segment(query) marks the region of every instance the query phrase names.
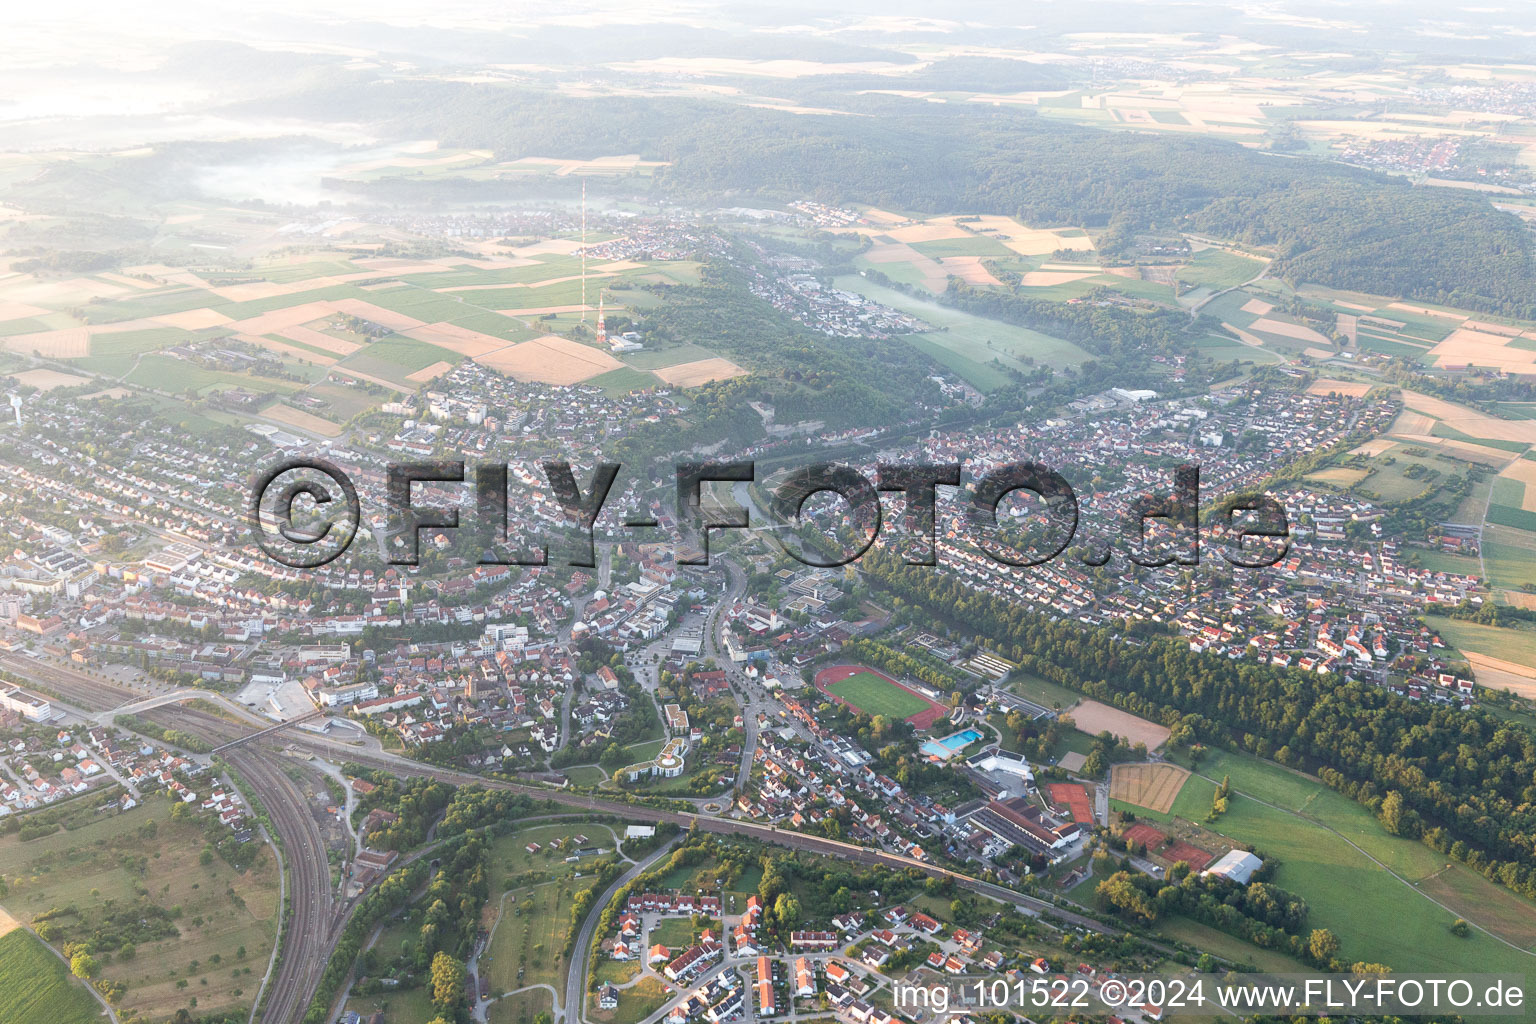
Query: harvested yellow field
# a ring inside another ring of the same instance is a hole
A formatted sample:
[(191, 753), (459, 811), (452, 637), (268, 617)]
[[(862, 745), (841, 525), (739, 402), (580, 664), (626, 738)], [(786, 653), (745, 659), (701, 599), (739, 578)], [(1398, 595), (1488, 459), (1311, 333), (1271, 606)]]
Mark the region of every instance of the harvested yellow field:
[(1273, 305), (1260, 299), (1254, 298), (1249, 300), (1240, 308), (1242, 312), (1253, 314), (1261, 317), (1265, 316), (1273, 310)]
[(234, 322), (234, 326), (242, 333), (257, 335), (269, 333), (277, 333), (287, 328), (309, 323), (333, 315), (335, 304), (322, 301), (313, 301), (269, 311), (246, 319)]
[(88, 378), (51, 369), (39, 369), (23, 371), (9, 375), (20, 385), (36, 388), (45, 392), (56, 388), (73, 386), (88, 383)]
[(1459, 432), (1475, 438), (1536, 444), (1536, 420), (1524, 420), (1514, 421), (1499, 419), (1467, 407), (1417, 392), (1405, 390), (1402, 395), (1406, 407), (1443, 422)]
[(335, 311), (352, 315), (364, 319), (395, 331), (403, 331), (411, 328), (423, 326), (423, 322), (409, 316), (357, 299), (341, 299), (326, 304)]
[(1508, 337), (1514, 337), (1523, 333), (1521, 328), (1468, 319), (1463, 325), (1466, 329), (1502, 335)]
[(922, 223), (889, 229), (886, 234), (902, 243), (923, 242), (967, 237), (969, 233), (952, 222), (942, 221), (931, 221)]
[(624, 366), (609, 354), (555, 335), (547, 335), (539, 338), (505, 347), (475, 359), (482, 365), (520, 380), (559, 384), (573, 384)]
[(991, 232), (995, 239), (1021, 255), (1035, 256), (1048, 255), (1059, 249), (1090, 251), (1094, 248), (1091, 240), (1079, 231), (1069, 236), (1066, 232), (1072, 229), (1036, 229), (1027, 227), (1012, 218), (992, 215), (979, 216), (971, 225), (980, 232)]
[(1169, 813), (1180, 790), (1191, 774), (1177, 765), (1163, 763), (1143, 764), (1117, 764), (1112, 767), (1110, 781), (1110, 798), (1161, 813)]
[(1529, 699), (1536, 699), (1536, 672), (1527, 666), (1470, 652), (1462, 651), (1463, 655), (1474, 672), (1477, 682), (1483, 685), (1512, 692)]
[(909, 219), (900, 215), (876, 208), (871, 208), (864, 211), (863, 216), (866, 220), (879, 224), (901, 224)]
[(405, 336), (432, 344), (471, 358), (476, 358), (509, 347), (505, 339), (460, 327), (447, 322), (440, 322), (400, 331)]
[(1266, 317), (1258, 320), (1251, 324), (1249, 330), (1272, 334), (1300, 341), (1321, 345), (1331, 345), (1330, 340), (1311, 328), (1301, 325)]
[(510, 248), (506, 251), (524, 258), (543, 254), (570, 255), (577, 253), (582, 247), (581, 241), (574, 239), (544, 239), (522, 246)]
[(321, 349), (342, 356), (350, 355), (362, 348), (360, 344), (336, 338), (310, 326), (301, 325), (283, 329), (277, 332), (281, 336), (290, 340)]
[(947, 277), (942, 265), (905, 244), (899, 243), (889, 243), (873, 246), (863, 254), (865, 259), (876, 264), (908, 263), (922, 275), (924, 285), (934, 292), (941, 292), (947, 285)]
[(679, 364), (651, 371), (666, 383), (681, 387), (691, 387), (718, 380), (723, 380), (745, 375), (748, 371), (721, 356)]
[(1515, 457), (1512, 453), (1498, 448), (1452, 439), (1439, 438), (1429, 434), (1411, 434), (1406, 433), (1393, 435), (1406, 443), (1442, 452), (1455, 458), (1501, 469)]
[(1347, 341), (1350, 346), (1356, 346), (1358, 342), (1358, 316), (1340, 313), (1336, 317), (1336, 329)]
[(453, 364), (445, 361), (440, 361), (407, 375), (406, 379), (418, 383), (424, 383), (432, 380), (453, 369)]
[(1393, 436), (1408, 437), (1430, 436), (1430, 432), (1434, 425), (1434, 419), (1405, 407), (1395, 419), (1389, 431)]
[(262, 411), (261, 415), (268, 419), (306, 431), (328, 437), (336, 437), (345, 429), (340, 425), (318, 416), (282, 403), (277, 403)]
[(1309, 386), (1307, 393), (1314, 395), (1338, 394), (1342, 396), (1355, 398), (1362, 397), (1369, 392), (1371, 385), (1366, 382), (1358, 382), (1319, 378)]
[(336, 358), (322, 355), (295, 345), (287, 344), (268, 335), (246, 334), (240, 333), (232, 336), (237, 340), (263, 348), (281, 357), (311, 362), (317, 365), (328, 366), (337, 362)]
[(1536, 373), (1536, 352), (1510, 346), (1511, 336), (1463, 327), (1454, 331), (1428, 351), (1439, 366), (1473, 365), (1495, 367), (1511, 373)]
[(21, 923), (0, 907), (0, 938), (21, 927)]
[(1520, 482), (1525, 487), (1522, 505), (1523, 510), (1536, 512), (1536, 462), (1522, 458), (1515, 458), (1501, 471), (1500, 476)]
[(1379, 437), (1370, 440), (1353, 449), (1349, 454), (1354, 455), (1363, 455), (1369, 457), (1377, 456), (1386, 452), (1397, 446), (1397, 442), (1383, 437)]
[(77, 278), (59, 281), (27, 279), (17, 277), (4, 281), (4, 292), (7, 298), (14, 301), (62, 308), (85, 304), (97, 298), (115, 298), (126, 294), (131, 290), (125, 287), (84, 278)]
[[(378, 272), (387, 272), (407, 276), (416, 274), (439, 273), (443, 271), (443, 266), (431, 261), (391, 257), (365, 257), (352, 260), (355, 264), (370, 271), (370, 276), (376, 276)], [(371, 287), (376, 288), (400, 286), (398, 282), (382, 282)]]
[(1351, 487), (1365, 479), (1369, 474), (1369, 470), (1336, 466), (1321, 470), (1307, 475), (1306, 479), (1320, 482), (1344, 488)]
[(0, 301), (0, 321), (7, 321), (48, 315), (51, 311), (44, 308), (21, 302), (13, 301)]
[(186, 330), (196, 330), (221, 326), (232, 322), (230, 318), (212, 309), (202, 308), (157, 316), (150, 318), (161, 324)]
[(982, 264), (982, 257), (967, 256), (943, 257), (940, 262), (946, 273), (960, 278), (969, 284), (988, 285), (997, 285), (1001, 284), (989, 270)]
[(1460, 322), (1468, 319), (1467, 314), (1457, 314), (1421, 305), (1401, 302), (1392, 302), (1386, 308), (1393, 309)]
[(17, 335), (4, 339), (4, 350), (25, 355), (35, 354), (42, 357), (57, 358), (82, 358), (89, 355), (90, 343), (90, 332), (85, 328), (70, 328), (65, 329)]
[(1078, 281), (1098, 275), (1096, 271), (1080, 271), (1075, 272), (1055, 271), (1030, 271), (1021, 275), (1020, 283), (1021, 287), (1046, 287)]
[(1240, 341), (1247, 345), (1254, 347), (1261, 348), (1265, 347), (1265, 343), (1263, 339), (1229, 323), (1223, 322), (1223, 326), (1237, 336)]

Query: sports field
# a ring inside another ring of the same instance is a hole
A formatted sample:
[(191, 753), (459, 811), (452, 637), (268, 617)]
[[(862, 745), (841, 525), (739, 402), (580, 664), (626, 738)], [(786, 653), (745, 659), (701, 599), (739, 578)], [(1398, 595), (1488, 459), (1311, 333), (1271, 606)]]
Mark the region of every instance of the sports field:
[(1048, 783), (1048, 790), (1051, 802), (1058, 807), (1068, 809), (1073, 821), (1090, 824), (1094, 822), (1093, 805), (1088, 793), (1082, 785), (1074, 783)]
[(1093, 736), (1106, 731), (1130, 744), (1144, 743), (1148, 750), (1155, 750), (1169, 738), (1170, 730), (1163, 726), (1094, 700), (1084, 700), (1067, 710), (1078, 730)]
[(944, 714), (944, 708), (878, 672), (861, 666), (839, 666), (820, 671), (815, 679), (817, 688), (834, 699), (862, 713), (909, 721), (919, 728), (926, 728)]
[(1189, 772), (1175, 765), (1163, 763), (1114, 765), (1111, 771), (1110, 794), (1112, 799), (1167, 814), (1189, 776)]

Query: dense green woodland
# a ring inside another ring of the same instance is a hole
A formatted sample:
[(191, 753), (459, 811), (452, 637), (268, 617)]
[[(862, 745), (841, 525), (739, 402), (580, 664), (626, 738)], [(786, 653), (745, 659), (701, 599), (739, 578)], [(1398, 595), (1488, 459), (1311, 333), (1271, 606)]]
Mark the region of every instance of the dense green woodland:
[(1399, 698), (1376, 686), (1193, 653), (1181, 639), (1150, 635), (1130, 644), (1106, 630), (1085, 630), (1073, 621), (1054, 621), (1005, 599), (973, 590), (933, 571), (904, 567), (890, 551), (874, 549), (859, 562), (865, 576), (899, 600), (968, 636), (978, 637), (1034, 674), (1172, 727), (1175, 746), (1199, 742), (1240, 747), (1290, 766), (1313, 768), (1324, 783), (1381, 812), (1384, 827), (1397, 834), (1415, 836), (1525, 896), (1536, 897), (1536, 734), (1483, 710), (1464, 711)]
[[(615, 97), (575, 98), (529, 89), (487, 89), (449, 83), (398, 82), (343, 86), (295, 94), (281, 109), (386, 122), (405, 138), (437, 137), (446, 146), (490, 147), (503, 159), (532, 155), (595, 156), (633, 152), (672, 163), (648, 186), (675, 200), (706, 202), (815, 198), (927, 213), (968, 212), (1015, 215), (1034, 225), (1111, 227), (1105, 243), (1112, 254), (1137, 229), (1187, 228), (1276, 247), (1281, 255), (1271, 273), (1289, 280), (1458, 304), (1507, 315), (1536, 316), (1531, 237), (1516, 217), (1494, 210), (1482, 196), (1411, 185), (1373, 172), (1243, 148), (1222, 140), (1108, 132), (1047, 121), (1029, 112), (962, 104), (934, 105), (887, 96), (840, 96), (849, 114), (801, 115), (696, 99)], [(633, 193), (635, 181), (620, 180), (607, 187)], [(978, 76), (995, 77), (995, 68), (977, 68)]]

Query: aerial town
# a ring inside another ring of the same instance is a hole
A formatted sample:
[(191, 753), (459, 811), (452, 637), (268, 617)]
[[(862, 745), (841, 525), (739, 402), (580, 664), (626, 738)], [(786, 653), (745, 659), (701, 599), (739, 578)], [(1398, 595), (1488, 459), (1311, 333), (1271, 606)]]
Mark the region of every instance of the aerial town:
[[(1475, 978), (1510, 1007), (1536, 956), (1536, 114), (1520, 12), (1243, 10), (1145, 0), (1102, 13), (1039, 4), (1006, 19), (970, 4), (933, 19), (870, 11), (520, 11), (288, 13), (81, 26), (66, 45), (45, 25), (19, 32), (0, 159), (0, 1012), (0, 1024), (1119, 1024), (1303, 1014), (1309, 1002), (1273, 979)], [(1431, 1012), (1385, 1003), (1339, 1014), (1373, 1024)]]

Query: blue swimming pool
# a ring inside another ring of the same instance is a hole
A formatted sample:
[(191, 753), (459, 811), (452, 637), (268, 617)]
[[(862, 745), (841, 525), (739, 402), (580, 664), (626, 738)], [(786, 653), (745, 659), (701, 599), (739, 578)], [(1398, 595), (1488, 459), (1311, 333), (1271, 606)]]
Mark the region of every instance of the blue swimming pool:
[(922, 753), (944, 760), (950, 759), (967, 746), (982, 737), (981, 733), (974, 729), (968, 728), (942, 738), (925, 742), (920, 748)]

